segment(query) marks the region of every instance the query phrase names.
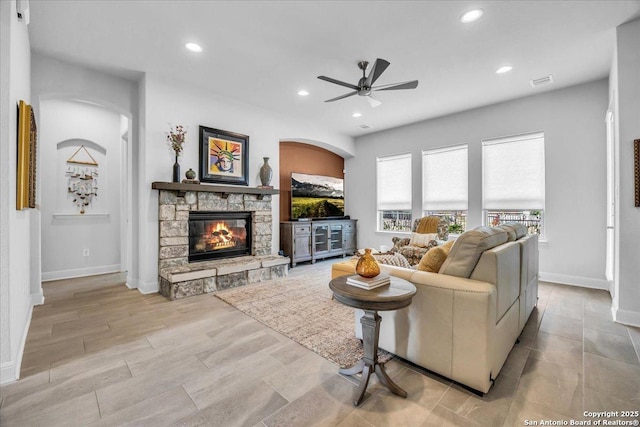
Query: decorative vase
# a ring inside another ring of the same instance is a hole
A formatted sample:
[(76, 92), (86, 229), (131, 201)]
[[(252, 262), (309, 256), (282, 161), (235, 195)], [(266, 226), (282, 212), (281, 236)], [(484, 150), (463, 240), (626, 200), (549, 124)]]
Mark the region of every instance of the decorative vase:
[(173, 166), (173, 182), (179, 183), (180, 181), (180, 166), (178, 162), (178, 155), (176, 155), (175, 158), (175, 162)]
[(185, 174), (186, 178), (192, 180), (196, 178), (196, 172), (194, 171), (190, 168)]
[(264, 163), (261, 167), (259, 172), (259, 176), (261, 181), (262, 186), (265, 187), (269, 186), (272, 178), (273, 172), (268, 162), (269, 161), (269, 157), (263, 157)]
[(377, 276), (380, 272), (380, 268), (376, 260), (371, 253), (371, 248), (365, 249), (365, 254), (360, 257), (356, 265), (356, 273), (361, 276), (367, 278), (371, 278)]

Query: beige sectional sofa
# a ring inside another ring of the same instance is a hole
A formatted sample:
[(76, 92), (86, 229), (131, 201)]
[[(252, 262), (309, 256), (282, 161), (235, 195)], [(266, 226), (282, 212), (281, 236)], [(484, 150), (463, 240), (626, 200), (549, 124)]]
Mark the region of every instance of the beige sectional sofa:
[[(522, 330), (537, 301), (538, 275), (538, 258), (537, 235), (526, 235), (526, 228), (517, 223), (495, 227), (479, 227), (464, 233), (457, 239), (439, 272), (435, 273), (385, 265), (381, 265), (382, 272), (411, 281), (418, 288), (411, 305), (401, 310), (379, 313), (381, 317), (379, 347), (430, 370), (483, 393), (489, 390)], [(332, 277), (344, 274), (353, 274), (353, 263), (338, 263), (332, 269)], [(360, 318), (364, 312), (356, 311), (356, 336), (362, 337)]]

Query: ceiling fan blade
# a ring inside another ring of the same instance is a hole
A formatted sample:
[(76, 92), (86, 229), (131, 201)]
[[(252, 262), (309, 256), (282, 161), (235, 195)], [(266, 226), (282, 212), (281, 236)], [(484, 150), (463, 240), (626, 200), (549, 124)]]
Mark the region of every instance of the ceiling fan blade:
[(390, 64), (389, 62), (383, 59), (378, 58), (374, 64), (365, 83), (365, 87), (370, 87), (379, 77), (386, 69)]
[(382, 102), (375, 97), (371, 92), (370, 94), (365, 97), (367, 101), (372, 108), (374, 108), (382, 104)]
[(356, 86), (352, 84), (340, 81), (329, 77), (323, 76), (318, 76), (317, 78), (325, 81), (339, 85), (350, 88), (357, 91), (359, 88)]
[(377, 91), (382, 90), (389, 90), (410, 89), (414, 89), (418, 86), (418, 82), (419, 81), (415, 80), (413, 81), (398, 83), (383, 85), (376, 87), (375, 87), (371, 89)]
[(324, 101), (326, 102), (330, 102), (342, 99), (357, 94), (357, 91), (353, 91), (341, 96)]

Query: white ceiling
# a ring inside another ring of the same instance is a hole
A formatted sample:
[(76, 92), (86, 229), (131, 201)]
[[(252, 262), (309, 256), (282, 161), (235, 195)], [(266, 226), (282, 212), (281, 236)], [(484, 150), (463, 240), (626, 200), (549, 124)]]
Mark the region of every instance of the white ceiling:
[[(615, 27), (640, 15), (640, 1), (346, 1), (113, 1), (85, 0), (81, 1), (31, 0), (29, 33), (32, 50), (134, 79), (142, 72), (155, 73), (206, 88), (214, 92), (303, 121), (312, 121), (332, 131), (353, 136), (605, 77), (609, 73), (615, 41)], [(355, 96), (331, 103), (322, 102), (351, 90), (316, 79), (319, 74), (356, 84), (362, 73), (356, 65), (359, 60), (373, 61), (381, 57), (392, 63), (376, 83), (383, 84), (419, 79), (418, 89), (378, 92), (382, 105), (372, 110), (364, 98)], [(480, 7), (485, 15), (476, 23), (462, 24), (458, 19), (465, 11)], [(533, 89), (528, 80), (553, 74), (554, 84)], [(187, 40), (201, 43), (205, 52), (196, 55), (183, 49)], [(506, 63), (515, 67), (511, 73), (496, 75), (495, 70)], [(311, 93), (303, 99), (296, 93), (303, 88)], [(358, 127), (364, 123), (373, 126), (367, 132)], [(364, 114), (358, 119), (351, 116), (356, 110)]]

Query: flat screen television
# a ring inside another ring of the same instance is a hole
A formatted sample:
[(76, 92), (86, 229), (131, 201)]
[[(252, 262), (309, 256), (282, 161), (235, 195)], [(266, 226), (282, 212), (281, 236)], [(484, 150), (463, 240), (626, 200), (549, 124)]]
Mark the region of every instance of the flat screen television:
[(317, 175), (304, 174), (295, 172), (291, 174), (291, 198), (292, 202), (291, 209), (291, 214), (292, 220), (304, 219), (333, 218), (344, 218), (344, 180), (339, 178)]

